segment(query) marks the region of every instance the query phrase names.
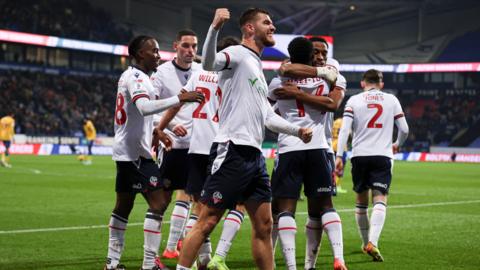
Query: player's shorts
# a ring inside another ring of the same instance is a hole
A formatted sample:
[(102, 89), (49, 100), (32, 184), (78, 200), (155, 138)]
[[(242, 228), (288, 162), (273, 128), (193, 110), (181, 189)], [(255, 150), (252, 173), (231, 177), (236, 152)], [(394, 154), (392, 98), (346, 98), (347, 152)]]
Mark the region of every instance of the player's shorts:
[(187, 181), (188, 175), (188, 171), (186, 167), (187, 159), (188, 149), (173, 149), (170, 151), (166, 151), (163, 153), (163, 157), (160, 169), (162, 178), (163, 178), (165, 183), (170, 183), (166, 189), (171, 190), (185, 189)]
[(185, 190), (187, 194), (194, 195), (200, 195), (206, 180), (208, 174), (207, 170), (209, 162), (209, 155), (199, 154), (194, 154), (190, 153), (188, 156), (188, 164), (187, 162), (188, 170), (188, 179)]
[(164, 188), (164, 184), (160, 175), (157, 164), (151, 159), (141, 157), (136, 161), (116, 161), (117, 174), (116, 179), (116, 184), (115, 188), (116, 192), (131, 192), (135, 193), (139, 192), (144, 193), (162, 188)]
[(353, 184), (353, 190), (358, 193), (360, 193), (370, 189), (378, 190), (384, 194), (388, 194), (389, 188), (391, 183), (392, 175), (393, 162), (391, 158), (384, 156), (359, 156), (351, 158), (352, 168), (351, 168)]
[(312, 198), (328, 195), (332, 195), (333, 188), (332, 185), (332, 167), (326, 149), (314, 149), (308, 150), (294, 151), (280, 154), (277, 167), (274, 169), (272, 177), (272, 190), (274, 198), (281, 198), (298, 199), (300, 195), (302, 184), (304, 184), (304, 192), (307, 197)]
[(240, 202), (252, 201), (259, 202), (271, 202), (271, 191), (269, 177), (266, 168), (265, 160), (261, 152), (256, 147), (241, 145), (236, 145), (230, 141), (225, 143), (213, 143), (210, 153), (208, 171), (209, 174), (201, 193), (201, 201), (212, 207), (223, 209), (234, 209), (235, 205)]
[(11, 141), (7, 140), (4, 140), (3, 143), (5, 148), (9, 148), (11, 144)]

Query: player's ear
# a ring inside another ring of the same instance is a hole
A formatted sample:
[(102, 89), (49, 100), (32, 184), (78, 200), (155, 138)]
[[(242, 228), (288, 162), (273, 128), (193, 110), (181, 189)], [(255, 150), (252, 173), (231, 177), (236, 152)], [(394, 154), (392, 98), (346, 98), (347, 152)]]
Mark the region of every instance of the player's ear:
[(360, 81), (361, 88), (364, 89), (366, 85), (364, 81), (362, 81), (364, 80)]
[(380, 82), (379, 85), (380, 89), (383, 89), (384, 87), (384, 82)]
[(179, 44), (178, 44), (176, 40), (174, 43), (173, 41), (173, 46), (172, 46), (174, 51), (176, 51), (178, 47)]

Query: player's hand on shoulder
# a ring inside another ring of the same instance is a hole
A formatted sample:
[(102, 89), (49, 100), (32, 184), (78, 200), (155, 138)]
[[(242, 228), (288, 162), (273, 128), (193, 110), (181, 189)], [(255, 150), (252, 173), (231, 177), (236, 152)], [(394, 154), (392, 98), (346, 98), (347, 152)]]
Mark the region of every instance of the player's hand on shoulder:
[(179, 124), (175, 126), (172, 130), (174, 134), (180, 137), (182, 137), (186, 136), (188, 132), (186, 128), (183, 125)]
[(216, 9), (214, 18), (212, 24), (212, 25), (215, 30), (219, 30), (223, 25), (226, 21), (230, 19), (230, 13), (228, 9), (226, 8), (219, 8), (217, 9)]
[(309, 143), (311, 141), (313, 134), (313, 130), (310, 128), (303, 128), (303, 127), (299, 129), (298, 133), (298, 137), (305, 143)]
[(187, 92), (182, 90), (182, 92), (178, 95), (180, 102), (196, 102), (201, 103), (204, 101), (205, 97), (203, 94), (203, 93), (195, 91)]
[(283, 60), (278, 70), (278, 74), (281, 76), (284, 76), (285, 73), (288, 69), (291, 64), (290, 61), (290, 59), (286, 58), (288, 59)]
[(282, 85), (282, 87), (274, 90), (274, 93), (278, 100), (279, 99), (295, 99), (300, 92), (300, 90), (295, 83), (289, 82), (284, 82)]

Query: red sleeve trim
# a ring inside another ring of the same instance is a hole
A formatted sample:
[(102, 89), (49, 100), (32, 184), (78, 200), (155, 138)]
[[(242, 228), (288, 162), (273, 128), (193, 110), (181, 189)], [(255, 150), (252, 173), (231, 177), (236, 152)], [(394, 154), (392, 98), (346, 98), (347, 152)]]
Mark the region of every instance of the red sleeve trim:
[(394, 120), (396, 120), (402, 117), (404, 117), (404, 115), (405, 114), (401, 113), (399, 114), (398, 114), (394, 116)]
[(134, 96), (132, 100), (133, 103), (135, 103), (138, 99), (142, 98), (146, 98), (150, 100), (150, 99), (149, 95), (145, 94), (141, 94)]
[(230, 61), (230, 57), (228, 53), (224, 52), (222, 53), (224, 54), (226, 58), (226, 62), (224, 68), (221, 70), (224, 70), (229, 68)]
[(344, 112), (345, 113), (352, 113), (353, 115), (353, 110), (346, 109)]

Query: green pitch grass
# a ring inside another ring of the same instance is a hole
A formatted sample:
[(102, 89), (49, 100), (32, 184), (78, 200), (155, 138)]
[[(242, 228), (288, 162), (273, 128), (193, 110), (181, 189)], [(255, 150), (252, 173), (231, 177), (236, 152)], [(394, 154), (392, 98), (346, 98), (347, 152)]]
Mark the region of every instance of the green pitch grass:
[[(109, 157), (95, 157), (92, 166), (84, 166), (73, 156), (12, 156), (12, 169), (0, 168), (0, 270), (13, 269), (102, 269), (107, 249), (108, 230), (106, 226), (114, 203), (114, 164)], [(416, 163), (396, 162), (386, 222), (380, 241), (380, 248), (385, 258), (385, 263), (373, 263), (369, 257), (360, 252), (361, 242), (356, 229), (353, 210), (354, 200), (349, 172), (345, 175), (343, 187), (350, 191), (335, 198), (335, 205), (342, 218), (345, 258), (349, 269), (480, 269), (480, 166), (476, 164)], [(126, 246), (122, 261), (130, 269), (139, 269), (143, 254), (143, 217), (147, 206), (142, 197), (138, 196), (135, 207), (129, 220), (130, 225), (126, 234)], [(250, 235), (250, 226), (247, 219), (233, 244), (227, 263), (231, 269), (255, 269), (251, 258)], [(296, 219), (298, 225), (297, 242), (297, 260), (299, 269), (303, 269), (305, 239), (304, 230), (306, 205), (303, 201), (299, 203)], [(331, 269), (333, 261), (327, 237), (323, 236), (317, 269)], [(277, 249), (276, 262), (278, 269), (286, 269), (283, 260)], [(163, 228), (161, 252), (163, 251), (168, 233), (168, 223)], [(211, 237), (215, 248), (221, 227), (220, 225)], [(167, 259), (166, 263), (174, 269), (175, 261)], [(169, 219), (170, 209), (165, 219)], [(273, 164), (269, 161), (269, 170)]]

